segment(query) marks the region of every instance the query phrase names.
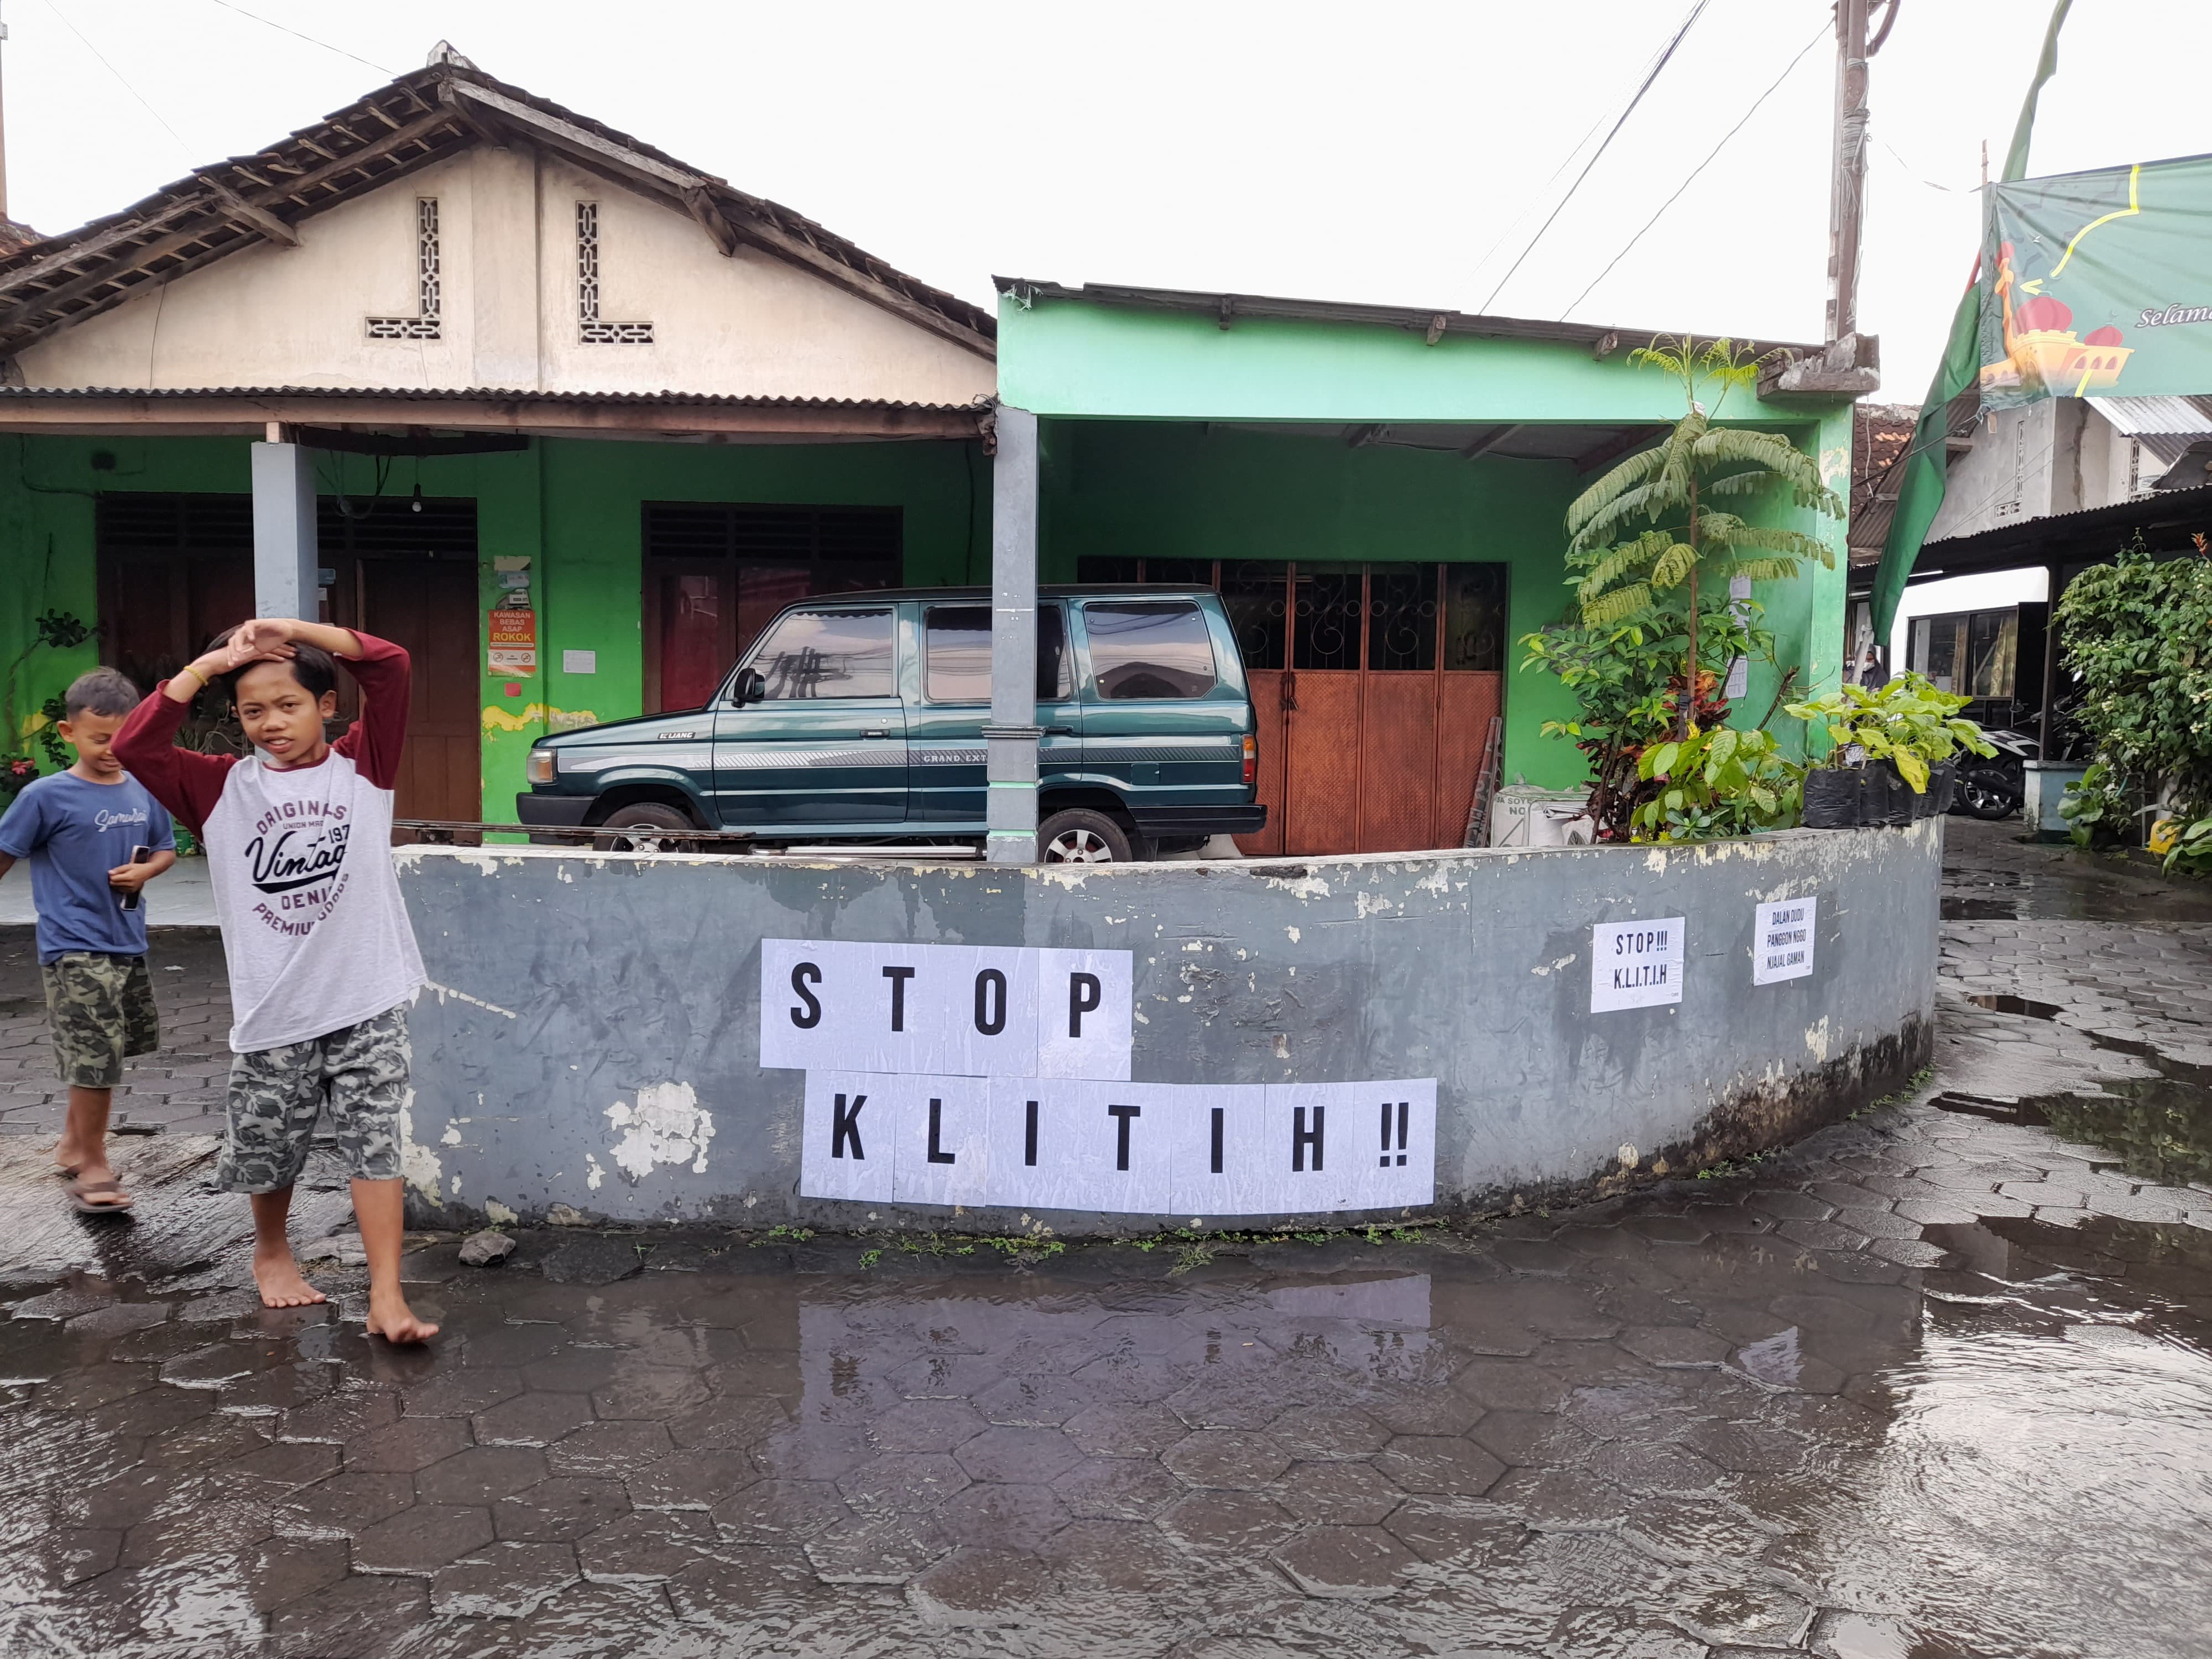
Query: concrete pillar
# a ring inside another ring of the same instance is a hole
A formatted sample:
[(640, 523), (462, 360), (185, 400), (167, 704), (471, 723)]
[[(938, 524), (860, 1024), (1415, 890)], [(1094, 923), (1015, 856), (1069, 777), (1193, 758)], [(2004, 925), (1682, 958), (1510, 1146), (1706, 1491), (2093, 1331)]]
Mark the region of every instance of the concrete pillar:
[(1024, 865), (1037, 861), (1037, 749), (1042, 730), (1036, 722), (1036, 600), (1038, 450), (1036, 416), (1001, 404), (996, 413), (996, 451), (994, 471), (992, 687), (991, 720), (985, 728), (988, 768), (987, 857), (991, 863)]
[(271, 441), (252, 445), (252, 477), (255, 615), (317, 621), (319, 599), (316, 484), (313, 450), (294, 443)]

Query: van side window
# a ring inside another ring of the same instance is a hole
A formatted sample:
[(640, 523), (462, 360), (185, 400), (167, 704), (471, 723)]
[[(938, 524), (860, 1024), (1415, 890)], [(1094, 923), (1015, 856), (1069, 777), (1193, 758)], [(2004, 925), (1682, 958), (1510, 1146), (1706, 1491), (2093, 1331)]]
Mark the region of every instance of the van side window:
[(1196, 605), (1186, 602), (1134, 601), (1088, 604), (1084, 610), (1092, 668), (1100, 696), (1105, 700), (1175, 699), (1200, 697), (1217, 684), (1214, 659), (1206, 622)]
[[(925, 696), (933, 702), (988, 702), (990, 696), (991, 613), (988, 607), (978, 605), (928, 607), (925, 620)], [(1064, 616), (1059, 606), (1048, 601), (1038, 605), (1036, 697), (1058, 700), (1073, 695), (1073, 672), (1066, 647)]]
[(831, 610), (792, 612), (775, 623), (750, 663), (764, 681), (766, 701), (894, 696), (896, 693), (894, 610), (888, 608), (866, 610)]

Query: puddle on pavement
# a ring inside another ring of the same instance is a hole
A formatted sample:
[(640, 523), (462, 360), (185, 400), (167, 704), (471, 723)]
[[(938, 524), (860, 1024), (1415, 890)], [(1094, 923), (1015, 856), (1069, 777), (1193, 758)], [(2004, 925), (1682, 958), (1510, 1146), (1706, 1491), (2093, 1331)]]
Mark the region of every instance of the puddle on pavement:
[(2172, 1061), (2139, 1045), (2130, 1046), (2161, 1071), (2155, 1079), (2104, 1079), (2102, 1093), (2081, 1091), (2021, 1098), (2018, 1102), (1986, 1099), (1955, 1090), (1936, 1095), (1930, 1103), (1943, 1109), (2004, 1122), (2049, 1128), (2067, 1140), (2106, 1148), (2126, 1175), (2138, 1182), (2166, 1187), (2212, 1182), (2212, 1069)]
[(1984, 994), (1968, 995), (1965, 1000), (1975, 1006), (1988, 1010), (2048, 1020), (2056, 1018), (2064, 1011), (2060, 1006), (2020, 997), (2010, 994)]
[(1939, 900), (1939, 916), (1943, 921), (2008, 921), (2021, 919), (2017, 905), (2010, 901), (1943, 896)]
[[(2197, 1656), (2212, 1611), (2212, 1232), (2093, 1216), (2069, 1230), (2008, 1219), (1923, 1229), (1888, 1207), (1908, 1188), (1972, 1214), (1969, 1155), (1926, 1136), (1892, 1158), (1862, 1125), (1856, 1157), (1796, 1180), (1679, 1182), (1632, 1200), (1478, 1230), (1437, 1244), (1282, 1243), (1211, 1259), (1082, 1246), (1011, 1269), (994, 1252), (944, 1258), (890, 1249), (860, 1269), (863, 1240), (749, 1249), (723, 1235), (669, 1239), (614, 1282), (459, 1268), (447, 1245), (424, 1254), (418, 1297), (447, 1322), (431, 1353), (396, 1353), (362, 1337), (357, 1291), (336, 1308), (268, 1315), (236, 1288), (159, 1293), (92, 1270), (12, 1292), (0, 1326), (0, 1651), (272, 1650), (428, 1656), (1510, 1651), (1569, 1656), (1802, 1647), (1818, 1617), (1830, 1651)], [(517, 1261), (549, 1261), (579, 1235), (526, 1235)]]

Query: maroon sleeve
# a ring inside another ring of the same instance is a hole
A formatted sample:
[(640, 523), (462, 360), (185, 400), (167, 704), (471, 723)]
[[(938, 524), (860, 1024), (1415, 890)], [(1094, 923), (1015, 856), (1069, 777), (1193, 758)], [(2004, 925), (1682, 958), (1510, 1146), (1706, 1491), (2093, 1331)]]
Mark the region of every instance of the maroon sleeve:
[(411, 662), (409, 653), (400, 647), (355, 629), (353, 632), (363, 654), (356, 659), (340, 659), (359, 684), (362, 693), (362, 714), (332, 747), (355, 762), (363, 775), (378, 788), (395, 789), (409, 712)]
[(191, 707), (165, 696), (166, 679), (132, 711), (113, 741), (113, 750), (131, 775), (175, 817), (199, 833), (219, 799), (230, 769), (239, 757), (203, 754), (175, 747), (174, 739)]

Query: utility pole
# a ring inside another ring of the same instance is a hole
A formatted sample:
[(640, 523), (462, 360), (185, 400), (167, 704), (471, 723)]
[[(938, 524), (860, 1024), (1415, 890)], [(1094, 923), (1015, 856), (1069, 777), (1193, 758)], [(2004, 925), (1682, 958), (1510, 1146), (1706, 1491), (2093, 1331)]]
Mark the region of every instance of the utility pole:
[[(1869, 112), (1869, 63), (1893, 27), (1901, 0), (1833, 0), (1838, 49), (1831, 198), (1831, 225), (1825, 349), (1819, 357), (1803, 359), (1769, 370), (1761, 379), (1761, 396), (1794, 393), (1860, 396), (1879, 390), (1879, 342), (1859, 333), (1857, 313)], [(1879, 13), (1879, 29), (1869, 42), (1869, 21)]]
[(1869, 0), (1835, 0), (1838, 44), (1829, 264), (1830, 295), (1826, 314), (1828, 342), (1841, 342), (1856, 333), (1864, 184), (1868, 86), (1867, 37)]
[(0, 222), (8, 219), (4, 103), (4, 44), (7, 38), (5, 21), (0, 21)]

